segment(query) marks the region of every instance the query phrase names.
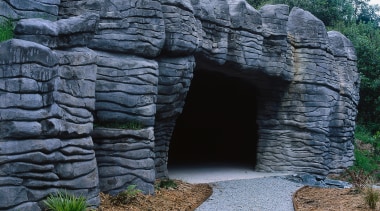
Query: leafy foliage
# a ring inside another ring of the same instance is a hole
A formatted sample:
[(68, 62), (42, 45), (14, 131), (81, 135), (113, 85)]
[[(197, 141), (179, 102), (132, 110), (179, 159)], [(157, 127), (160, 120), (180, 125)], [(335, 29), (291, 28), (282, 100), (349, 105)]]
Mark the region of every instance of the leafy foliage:
[(14, 34), (13, 35), (14, 26), (13, 21), (9, 19), (0, 19), (0, 42), (13, 38)]
[(161, 180), (157, 182), (155, 187), (158, 189), (162, 188), (169, 189), (173, 189), (177, 188), (178, 185), (177, 184), (174, 180), (168, 179), (163, 179), (165, 180)]
[(75, 196), (70, 194), (66, 191), (60, 191), (55, 194), (50, 194), (47, 199), (42, 202), (46, 205), (46, 206), (48, 210), (57, 211), (85, 211), (88, 205), (87, 206), (86, 198), (82, 196), (78, 197)]

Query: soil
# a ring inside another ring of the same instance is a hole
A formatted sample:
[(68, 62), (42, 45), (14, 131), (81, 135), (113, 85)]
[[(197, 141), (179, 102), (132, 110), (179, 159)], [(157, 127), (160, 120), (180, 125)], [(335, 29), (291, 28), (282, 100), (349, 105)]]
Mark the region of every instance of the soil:
[[(326, 188), (320, 188), (305, 186), (300, 189), (294, 194), (293, 199), (293, 204), (296, 211), (335, 211), (339, 210), (346, 211), (366, 211), (371, 210), (366, 204), (364, 200), (364, 194), (352, 188), (348, 189)], [(380, 210), (380, 205), (378, 202), (375, 210)]]
[(101, 211), (126, 211), (124, 210), (133, 211), (193, 211), (200, 205), (208, 198), (212, 195), (212, 187), (208, 184), (192, 184), (188, 183), (178, 180), (173, 180), (177, 184), (177, 188), (160, 188), (156, 190), (154, 195), (150, 195), (138, 194), (137, 197), (127, 204), (115, 205), (111, 203), (110, 196), (101, 192), (101, 204), (98, 210)]

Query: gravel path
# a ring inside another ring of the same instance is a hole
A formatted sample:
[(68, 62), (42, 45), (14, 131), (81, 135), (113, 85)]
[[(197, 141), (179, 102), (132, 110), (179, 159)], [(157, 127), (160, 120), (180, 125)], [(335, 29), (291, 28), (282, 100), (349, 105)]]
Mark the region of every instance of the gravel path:
[(299, 183), (295, 183), (280, 177), (266, 177), (264, 178), (242, 180), (234, 180), (210, 183), (213, 187), (213, 193), (209, 199), (196, 209), (196, 211), (275, 211), (293, 211), (292, 196), (296, 191), (304, 185)]

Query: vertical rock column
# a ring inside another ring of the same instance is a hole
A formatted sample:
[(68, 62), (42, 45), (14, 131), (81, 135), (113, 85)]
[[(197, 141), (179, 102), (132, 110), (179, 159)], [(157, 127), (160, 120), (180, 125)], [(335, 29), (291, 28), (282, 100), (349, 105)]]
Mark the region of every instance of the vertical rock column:
[(157, 58), (159, 69), (158, 94), (157, 99), (157, 109), (155, 123), (155, 157), (156, 177), (160, 178), (168, 177), (167, 162), (168, 164), (168, 154), (170, 142), (177, 118), (181, 114), (185, 100), (193, 75), (193, 71), (195, 64), (194, 54), (202, 42), (200, 22), (195, 18), (193, 8), (189, 2), (177, 0), (161, 0), (164, 20), (165, 22), (165, 43), (163, 47), (164, 55)]
[(0, 91), (0, 132), (0, 190), (0, 209), (15, 210), (40, 210), (39, 204), (48, 194), (64, 189), (76, 194), (86, 196), (90, 204), (95, 206), (99, 205), (98, 175), (92, 141), (90, 134), (93, 120), (91, 112), (94, 108), (95, 102), (94, 88), (95, 84), (94, 76), (96, 72), (94, 65), (95, 59), (88, 50), (72, 50), (63, 55), (39, 44), (27, 41), (13, 39), (0, 44), (0, 52), (2, 56), (0, 60)]
[(190, 85), (193, 74), (195, 63), (193, 55), (188, 57), (178, 58), (161, 58), (158, 60), (159, 64), (159, 78), (158, 91), (157, 108), (155, 132), (156, 141), (155, 144), (155, 155), (156, 177), (159, 178), (168, 177), (167, 165), (168, 161), (168, 154), (170, 142), (177, 118), (181, 114)]
[[(101, 126), (107, 124), (113, 124), (115, 128), (95, 128), (93, 136), (95, 143), (95, 148), (99, 171), (100, 185), (100, 190), (114, 195), (122, 191), (127, 189), (129, 185), (137, 185), (137, 188), (148, 194), (152, 194), (154, 190), (155, 173), (154, 166), (154, 141), (153, 126), (155, 121), (158, 77), (158, 65), (156, 61), (135, 56), (130, 56), (122, 54), (109, 53), (97, 51), (98, 58), (97, 62), (98, 68), (96, 87), (96, 123)], [(140, 125), (142, 128), (135, 131), (127, 128), (117, 128), (117, 125), (126, 125), (133, 124)]]
[(330, 168), (330, 173), (339, 173), (348, 167), (353, 165), (354, 155), (354, 144), (355, 118), (357, 115), (357, 108), (359, 100), (359, 91), (360, 79), (356, 63), (357, 59), (354, 48), (351, 42), (339, 32), (333, 31), (328, 32), (330, 48), (335, 59), (336, 66), (339, 76), (338, 76), (340, 88), (339, 95), (340, 95), (336, 103), (333, 108), (332, 114), (332, 118), (329, 125), (330, 129), (329, 135), (331, 143), (329, 153), (329, 159), (331, 160), (328, 164)]

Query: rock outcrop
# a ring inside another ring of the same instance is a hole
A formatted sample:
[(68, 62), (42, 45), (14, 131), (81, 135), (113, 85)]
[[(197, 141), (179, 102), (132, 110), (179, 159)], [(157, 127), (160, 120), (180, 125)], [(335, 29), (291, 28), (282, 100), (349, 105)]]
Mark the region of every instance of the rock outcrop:
[[(270, 171), (304, 172), (323, 176), (332, 173), (340, 172), (352, 164), (355, 121), (359, 96), (359, 75), (357, 71), (355, 50), (350, 41), (339, 32), (327, 32), (323, 23), (307, 11), (282, 5), (267, 5), (257, 10), (242, 0), (202, 0), (194, 1), (172, 0), (146, 0), (140, 1), (96, 0), (26, 1), (21, 4), (16, 1), (0, 1), (0, 14), (5, 17), (19, 20), (15, 29), (16, 39), (0, 42), (0, 193), (0, 210), (40, 210), (40, 202), (50, 193), (63, 189), (86, 196), (90, 204), (96, 207), (99, 203), (98, 191), (116, 194), (134, 183), (146, 193), (152, 193), (154, 179), (168, 176), (167, 167), (170, 142), (177, 119), (182, 112), (192, 79), (198, 71), (214, 72), (243, 80), (256, 88), (257, 118), (251, 121), (258, 127), (257, 153), (257, 170)], [(109, 123), (138, 122), (144, 127), (136, 131), (98, 127), (93, 129), (93, 123)]]
[(96, 206), (99, 204), (99, 192), (98, 171), (91, 136), (93, 117), (92, 113), (95, 108), (95, 97), (96, 61), (91, 50), (87, 48), (80, 48), (66, 49), (65, 52), (52, 50), (35, 42), (14, 39), (0, 43), (1, 54), (0, 65), (1, 96), (0, 109), (0, 168), (1, 210), (40, 210), (37, 203), (47, 197), (49, 193), (53, 193), (63, 189), (87, 196), (89, 204)]

